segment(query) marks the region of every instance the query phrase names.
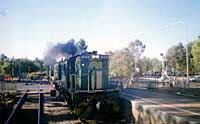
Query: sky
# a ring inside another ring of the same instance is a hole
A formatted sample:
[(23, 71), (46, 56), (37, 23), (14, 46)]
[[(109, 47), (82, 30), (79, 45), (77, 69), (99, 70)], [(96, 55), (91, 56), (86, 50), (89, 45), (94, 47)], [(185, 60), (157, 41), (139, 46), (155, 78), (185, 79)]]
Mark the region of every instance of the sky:
[(160, 53), (166, 53), (168, 48), (181, 42), (185, 44), (188, 41), (194, 41), (200, 34), (200, 16), (199, 12), (200, 8), (200, 0), (0, 0), (0, 53), (3, 53), (9, 57), (22, 58), (28, 58), (33, 59), (37, 57), (43, 59), (45, 50), (49, 47), (59, 42), (65, 43), (72, 38), (77, 41), (81, 38), (83, 38), (88, 46), (88, 51), (96, 50), (100, 53), (103, 53), (107, 51), (114, 51), (127, 46), (129, 42), (139, 38), (146, 46), (144, 56), (160, 58)]

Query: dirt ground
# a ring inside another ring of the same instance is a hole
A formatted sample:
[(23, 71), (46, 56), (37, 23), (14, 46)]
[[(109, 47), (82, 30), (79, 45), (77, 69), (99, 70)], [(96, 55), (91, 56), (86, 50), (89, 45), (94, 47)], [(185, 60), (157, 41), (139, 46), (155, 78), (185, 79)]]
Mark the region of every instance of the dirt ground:
[(56, 97), (52, 97), (48, 94), (45, 94), (44, 97), (44, 112), (43, 116), (44, 120), (44, 124), (80, 124), (86, 123), (89, 124), (134, 124), (134, 120), (131, 109), (131, 104), (129, 101), (122, 99), (121, 98), (123, 105), (123, 113), (125, 118), (124, 119), (119, 121), (120, 122), (115, 122), (111, 120), (105, 122), (105, 121), (86, 120), (79, 120), (79, 119), (74, 117), (71, 111), (71, 110), (60, 98)]
[(43, 114), (44, 120), (44, 124), (68, 124), (66, 123), (75, 124), (81, 124), (81, 121), (78, 119), (74, 118), (70, 109), (60, 98), (54, 97), (50, 97), (50, 95), (49, 94), (45, 94), (44, 97), (44, 116)]

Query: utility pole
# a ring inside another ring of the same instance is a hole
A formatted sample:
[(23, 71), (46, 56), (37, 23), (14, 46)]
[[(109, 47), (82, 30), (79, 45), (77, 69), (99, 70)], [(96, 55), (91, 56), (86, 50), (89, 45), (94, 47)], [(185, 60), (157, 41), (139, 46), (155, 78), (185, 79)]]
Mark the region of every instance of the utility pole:
[(188, 28), (185, 22), (183, 21), (178, 21), (176, 22), (165, 26), (167, 27), (167, 28), (171, 26), (174, 26), (178, 24), (182, 24), (184, 28), (185, 32), (186, 40), (185, 42), (186, 46), (185, 44), (186, 50), (186, 82), (184, 84), (184, 88), (186, 88), (189, 83), (189, 65), (188, 50)]
[(189, 83), (189, 64), (188, 51), (188, 31), (187, 27), (185, 23), (183, 23), (185, 28), (186, 38), (186, 67), (187, 71), (186, 69), (187, 76), (186, 83), (184, 88), (186, 88)]
[(164, 80), (168, 78), (167, 73), (167, 63), (166, 58), (163, 53), (159, 54), (162, 56), (162, 67), (161, 80)]

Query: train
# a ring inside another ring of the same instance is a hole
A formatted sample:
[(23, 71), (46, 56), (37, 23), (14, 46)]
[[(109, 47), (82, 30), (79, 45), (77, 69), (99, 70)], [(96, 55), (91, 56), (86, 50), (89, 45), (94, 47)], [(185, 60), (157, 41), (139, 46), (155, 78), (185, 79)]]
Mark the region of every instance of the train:
[(64, 97), (66, 101), (71, 107), (74, 113), (74, 115), (80, 118), (102, 120), (113, 118), (120, 118), (121, 116), (120, 114), (121, 112), (119, 96), (119, 89), (109, 87), (109, 56), (107, 55), (99, 54), (95, 51), (92, 52), (86, 52), (79, 55), (73, 56), (66, 60), (57, 63), (50, 67), (49, 71), (49, 75), (52, 77), (52, 81), (55, 86), (57, 91)]

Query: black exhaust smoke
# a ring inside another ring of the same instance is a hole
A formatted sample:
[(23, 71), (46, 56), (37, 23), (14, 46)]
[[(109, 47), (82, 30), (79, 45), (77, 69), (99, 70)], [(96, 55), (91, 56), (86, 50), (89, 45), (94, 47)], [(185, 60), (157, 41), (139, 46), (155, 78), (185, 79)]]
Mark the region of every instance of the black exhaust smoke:
[(56, 63), (56, 60), (63, 58), (70, 58), (68, 57), (73, 56), (77, 54), (77, 53), (80, 54), (81, 52), (85, 52), (87, 48), (87, 45), (86, 45), (84, 40), (82, 39), (80, 39), (75, 45), (75, 43), (74, 39), (69, 40), (67, 43), (59, 43), (48, 49), (45, 53), (45, 55), (44, 60), (45, 64), (51, 65)]

